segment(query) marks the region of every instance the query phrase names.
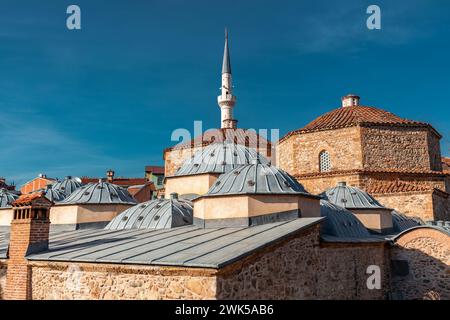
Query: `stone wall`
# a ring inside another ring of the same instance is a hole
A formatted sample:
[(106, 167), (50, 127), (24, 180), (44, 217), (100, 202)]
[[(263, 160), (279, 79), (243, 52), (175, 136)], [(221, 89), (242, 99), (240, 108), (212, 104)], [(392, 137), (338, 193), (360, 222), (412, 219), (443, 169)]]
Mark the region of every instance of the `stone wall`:
[(392, 126), (386, 127), (379, 126), (377, 127), (365, 127), (361, 128), (363, 156), (364, 158), (363, 163), (364, 169), (395, 169), (410, 170), (414, 169), (427, 170), (431, 170), (434, 163), (430, 158), (430, 153), (437, 153), (436, 146), (434, 141), (429, 146), (428, 135), (429, 129), (425, 128), (393, 127)]
[[(302, 235), (283, 243), (275, 248), (269, 248), (264, 252), (231, 266), (218, 274), (217, 285), (217, 294), (219, 299), (383, 299), (388, 291), (388, 269), (386, 265), (386, 251), (383, 244), (357, 245), (359, 244), (333, 245), (329, 244), (319, 245), (318, 227), (307, 231)], [(369, 265), (376, 265), (380, 266), (382, 278), (382, 286), (380, 290), (369, 290), (366, 284), (368, 276), (366, 270)]]
[(434, 212), (433, 208), (432, 191), (428, 192), (421, 192), (381, 194), (373, 194), (376, 200), (386, 207), (394, 209), (400, 213), (413, 217), (418, 217), (425, 221), (434, 220)]
[(195, 152), (201, 149), (201, 147), (197, 147), (195, 148), (188, 148), (171, 150), (167, 150), (164, 152), (165, 170), (165, 176), (168, 177), (173, 176), (178, 169), (185, 161), (193, 156)]
[(214, 270), (208, 269), (201, 269), (166, 267), (115, 265), (79, 263), (70, 264), (64, 263), (54, 263), (32, 262), (32, 298), (37, 300), (46, 299), (118, 299), (122, 300), (129, 299), (150, 299), (154, 300), (165, 299), (214, 299), (216, 292)]
[(428, 132), (428, 149), (430, 160), (430, 166), (431, 170), (440, 171), (444, 170), (443, 169), (441, 152), (440, 143), (440, 139), (435, 133), (430, 130)]
[(391, 284), (394, 299), (435, 299), (450, 300), (450, 237), (443, 232), (429, 228), (420, 228), (408, 232), (400, 237), (396, 240), (396, 245), (391, 251), (392, 274)]
[(313, 194), (319, 194), (332, 187), (336, 187), (339, 182), (346, 182), (350, 186), (361, 187), (361, 179), (359, 174), (325, 174), (323, 175), (307, 177), (307, 176), (296, 177), (299, 183), (303, 185), (307, 191)]
[(443, 192), (435, 191), (432, 195), (433, 206), (434, 216), (434, 220), (450, 221), (450, 198), (448, 194)]
[(293, 175), (315, 173), (319, 173), (319, 153), (325, 150), (328, 151), (330, 155), (332, 171), (336, 171), (362, 169), (362, 156), (360, 127), (349, 127), (340, 129), (307, 133), (301, 134), (296, 134), (279, 143), (276, 148), (277, 160), (277, 165), (282, 169)]
[(0, 260), (0, 300), (3, 300), (4, 298), (4, 294), (6, 286), (6, 282), (7, 266), (6, 260)]
[[(320, 260), (315, 272), (317, 272), (317, 287), (318, 291), (317, 295), (319, 299), (337, 299), (344, 300), (363, 299), (376, 300), (385, 299), (389, 288), (388, 248), (382, 243), (367, 244), (361, 243), (350, 243), (344, 244), (322, 243), (320, 250)], [(367, 282), (368, 276), (367, 271), (368, 266), (376, 266), (380, 267), (381, 283), (381, 289), (368, 289)]]

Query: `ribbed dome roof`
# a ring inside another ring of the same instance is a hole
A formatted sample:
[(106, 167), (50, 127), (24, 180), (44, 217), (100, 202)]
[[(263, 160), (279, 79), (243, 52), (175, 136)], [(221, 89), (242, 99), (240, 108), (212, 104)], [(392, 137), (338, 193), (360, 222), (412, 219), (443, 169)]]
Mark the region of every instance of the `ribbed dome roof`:
[(404, 215), (399, 213), (393, 210), (392, 215), (394, 232), (399, 233), (411, 228), (415, 227), (426, 224), (421, 220), (421, 219)]
[(349, 209), (387, 209), (383, 206), (367, 193), (360, 189), (355, 187), (347, 186), (345, 182), (341, 182), (335, 187), (329, 189), (320, 195), (323, 198), (327, 200), (336, 205)]
[(350, 237), (359, 238), (369, 237), (370, 233), (358, 219), (349, 211), (342, 207), (336, 205), (326, 200), (320, 200), (321, 216), (328, 218), (321, 224), (321, 232), (324, 234), (339, 237), (346, 238)]
[(100, 181), (97, 183), (90, 183), (77, 189), (69, 196), (58, 204), (67, 204), (137, 204), (136, 200), (131, 196), (127, 190), (121, 187), (107, 182)]
[(68, 196), (76, 190), (82, 186), (81, 179), (77, 177), (67, 176), (61, 181), (56, 182), (53, 186), (53, 190), (56, 190), (63, 193), (66, 196)]
[(46, 198), (53, 202), (59, 202), (65, 199), (66, 197), (66, 195), (62, 192), (57, 189), (54, 189), (52, 185), (47, 185), (47, 187), (45, 189), (37, 190), (43, 192)]
[(126, 210), (112, 220), (105, 228), (111, 230), (136, 229), (164, 229), (178, 227), (192, 224), (193, 220), (193, 207), (191, 202), (183, 199), (158, 199), (139, 204)]
[(219, 176), (215, 183), (210, 189), (206, 195), (243, 194), (296, 194), (300, 193), (307, 194), (306, 190), (291, 176), (282, 170), (269, 164), (264, 164), (255, 160), (254, 163), (239, 167), (233, 170)]
[(2, 188), (1, 190), (0, 188), (0, 208), (8, 207), (11, 206), (12, 202), (14, 202), (18, 197), (18, 195), (7, 190)]
[(252, 160), (259, 158), (261, 163), (268, 163), (267, 159), (261, 155), (256, 150), (240, 145), (227, 142), (222, 143), (216, 143), (205, 147), (195, 153), (193, 157), (185, 161), (185, 162), (178, 170), (175, 174), (175, 176), (180, 176), (207, 173), (222, 173), (227, 172), (237, 167), (251, 163)]

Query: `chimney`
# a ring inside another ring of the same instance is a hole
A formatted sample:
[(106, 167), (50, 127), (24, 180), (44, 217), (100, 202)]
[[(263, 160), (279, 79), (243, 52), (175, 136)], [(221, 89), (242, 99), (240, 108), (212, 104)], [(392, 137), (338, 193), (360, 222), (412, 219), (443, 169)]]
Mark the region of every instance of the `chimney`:
[(45, 178), (43, 179), (47, 178), (47, 175), (45, 174), (41, 173), (37, 176), (40, 178)]
[(178, 193), (174, 193), (176, 192), (170, 194), (170, 199), (173, 200), (178, 200), (179, 196)]
[(338, 182), (338, 186), (345, 187), (347, 185), (345, 181), (343, 182)]
[(8, 252), (8, 264), (6, 280), (5, 298), (11, 300), (20, 300), (31, 299), (31, 270), (28, 264), (27, 255), (48, 249), (50, 221), (49, 218), (49, 210), (54, 203), (46, 198), (42, 192), (29, 195), (20, 196), (13, 204), (13, 219), (11, 223), (10, 234), (10, 240)]
[(344, 108), (346, 107), (359, 106), (360, 98), (358, 95), (353, 94), (349, 94), (343, 97), (342, 98), (342, 107)]
[(111, 183), (112, 181), (113, 183), (115, 172), (111, 169), (110, 169), (106, 172), (107, 180), (107, 181)]

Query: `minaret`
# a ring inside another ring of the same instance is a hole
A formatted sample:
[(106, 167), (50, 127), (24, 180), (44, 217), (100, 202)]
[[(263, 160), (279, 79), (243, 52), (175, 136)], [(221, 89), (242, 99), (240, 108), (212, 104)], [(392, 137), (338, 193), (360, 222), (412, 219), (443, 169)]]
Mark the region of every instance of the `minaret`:
[(218, 98), (218, 103), (221, 110), (221, 128), (230, 128), (235, 129), (237, 126), (237, 120), (233, 119), (233, 109), (236, 102), (236, 97), (232, 93), (232, 76), (230, 59), (228, 43), (228, 33), (225, 28), (225, 42), (223, 62), (222, 71), (222, 79), (221, 94)]

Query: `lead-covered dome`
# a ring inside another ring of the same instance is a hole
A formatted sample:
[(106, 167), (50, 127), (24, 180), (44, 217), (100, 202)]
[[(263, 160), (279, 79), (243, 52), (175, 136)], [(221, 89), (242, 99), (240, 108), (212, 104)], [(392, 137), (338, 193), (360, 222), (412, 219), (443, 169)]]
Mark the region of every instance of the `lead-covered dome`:
[(193, 206), (191, 202), (187, 200), (175, 198), (171, 199), (157, 199), (142, 203), (132, 207), (126, 210), (113, 219), (105, 228), (109, 230), (138, 229), (163, 229), (172, 228), (193, 224)]
[(181, 176), (208, 173), (224, 173), (243, 165), (250, 164), (253, 160), (258, 159), (262, 163), (268, 163), (268, 160), (254, 149), (245, 147), (243, 145), (226, 142), (221, 143), (215, 143), (207, 146), (196, 152), (192, 158), (186, 160), (180, 168), (176, 171), (175, 176)]
[(205, 196), (217, 195), (236, 194), (308, 194), (302, 185), (297, 182), (294, 178), (284, 171), (268, 163), (262, 163), (257, 160), (253, 160), (254, 163), (238, 167), (224, 174), (221, 174)]
[(349, 209), (387, 209), (383, 206), (370, 195), (362, 190), (358, 188), (349, 186), (344, 182), (340, 182), (337, 186), (329, 189), (324, 192), (320, 195), (322, 198), (327, 200), (334, 204)]
[(38, 190), (39, 192), (43, 192), (45, 197), (49, 200), (55, 203), (58, 202), (63, 201), (66, 197), (66, 195), (62, 192), (57, 189), (54, 189), (52, 185), (47, 185), (45, 189)]
[(371, 236), (369, 232), (360, 221), (356, 218), (354, 214), (342, 207), (334, 204), (326, 200), (321, 200), (320, 203), (321, 216), (326, 217), (326, 220), (321, 224), (321, 229), (322, 234), (333, 236), (341, 238), (363, 238)]
[(9, 191), (6, 189), (2, 188), (1, 190), (0, 188), (0, 208), (10, 207), (13, 202), (18, 198), (18, 195), (14, 193)]
[(58, 204), (64, 205), (71, 204), (136, 204), (136, 201), (130, 194), (127, 190), (121, 187), (107, 182), (100, 181), (96, 183), (90, 183), (79, 188), (72, 193), (72, 194)]
[(61, 181), (59, 181), (53, 184), (53, 190), (56, 190), (62, 193), (66, 196), (68, 196), (81, 187), (82, 185), (81, 179), (77, 177), (67, 176)]

